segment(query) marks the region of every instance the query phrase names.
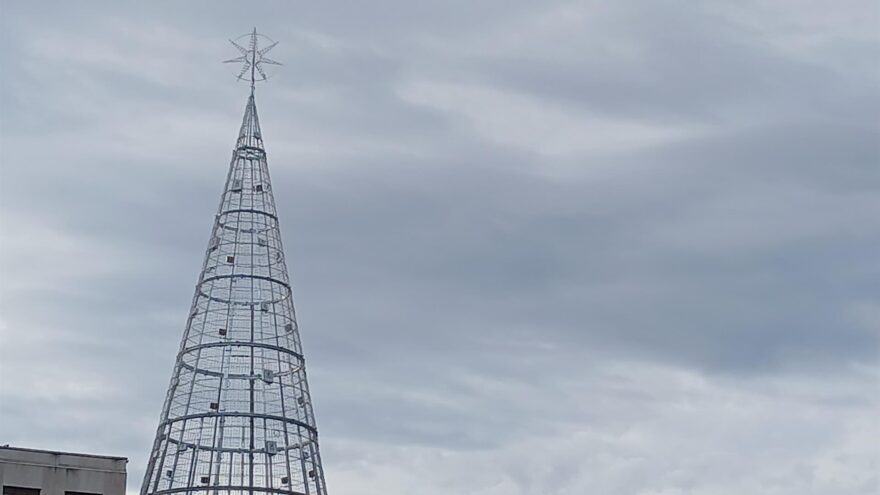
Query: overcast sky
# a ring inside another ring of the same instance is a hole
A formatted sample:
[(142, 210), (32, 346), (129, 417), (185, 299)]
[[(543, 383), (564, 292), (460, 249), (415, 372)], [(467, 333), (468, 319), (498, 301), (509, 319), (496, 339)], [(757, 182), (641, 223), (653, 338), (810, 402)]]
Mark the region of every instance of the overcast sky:
[(331, 495), (872, 495), (878, 493), (880, 380), (880, 8), (876, 1), (504, 1), (242, 2), (35, 2), (2, 0), (0, 9), (0, 444), (128, 456), (130, 492), (138, 490), (248, 92), (219, 61), (238, 55), (226, 41), (255, 27), (281, 42), (271, 55), (286, 64), (256, 94), (293, 283)]

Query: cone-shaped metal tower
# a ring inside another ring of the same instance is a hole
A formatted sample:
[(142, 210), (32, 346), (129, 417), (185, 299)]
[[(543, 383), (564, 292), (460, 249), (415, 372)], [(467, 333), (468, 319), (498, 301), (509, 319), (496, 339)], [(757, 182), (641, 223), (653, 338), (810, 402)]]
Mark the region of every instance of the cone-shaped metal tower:
[(161, 416), (140, 495), (195, 493), (234, 495), (273, 493), (289, 495), (326, 495), (317, 434), (278, 221), (253, 91), (253, 68), (260, 56), (255, 31), (246, 54), (251, 65), (251, 90), (217, 214)]

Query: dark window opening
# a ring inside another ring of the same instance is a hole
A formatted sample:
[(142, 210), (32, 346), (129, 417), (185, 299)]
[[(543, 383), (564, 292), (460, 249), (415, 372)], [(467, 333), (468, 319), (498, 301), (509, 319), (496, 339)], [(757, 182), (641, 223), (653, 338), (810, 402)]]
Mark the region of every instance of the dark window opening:
[(3, 495), (40, 495), (41, 490), (38, 488), (33, 488), (10, 486), (3, 486)]

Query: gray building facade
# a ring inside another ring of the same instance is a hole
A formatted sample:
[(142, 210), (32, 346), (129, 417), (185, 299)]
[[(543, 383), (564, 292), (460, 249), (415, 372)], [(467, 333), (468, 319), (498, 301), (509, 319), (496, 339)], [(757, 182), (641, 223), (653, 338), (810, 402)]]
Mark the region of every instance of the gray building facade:
[(125, 495), (127, 458), (61, 452), (0, 446), (0, 486), (2, 486), (2, 495)]

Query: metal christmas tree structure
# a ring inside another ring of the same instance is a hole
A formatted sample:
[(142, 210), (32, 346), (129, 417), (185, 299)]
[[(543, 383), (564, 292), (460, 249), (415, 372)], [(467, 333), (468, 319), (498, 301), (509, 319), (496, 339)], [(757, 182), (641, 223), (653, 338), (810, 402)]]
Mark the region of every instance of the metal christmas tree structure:
[[(232, 42), (242, 55), (230, 61), (244, 64), (238, 78), (251, 82), (251, 90), (189, 314), (141, 490), (141, 495), (160, 495), (176, 493), (326, 495), (318, 438), (279, 225), (254, 96), (254, 83), (266, 79), (263, 64), (279, 65), (264, 55), (277, 44), (254, 31), (243, 37), (247, 43)], [(267, 39), (271, 44), (258, 46)]]

